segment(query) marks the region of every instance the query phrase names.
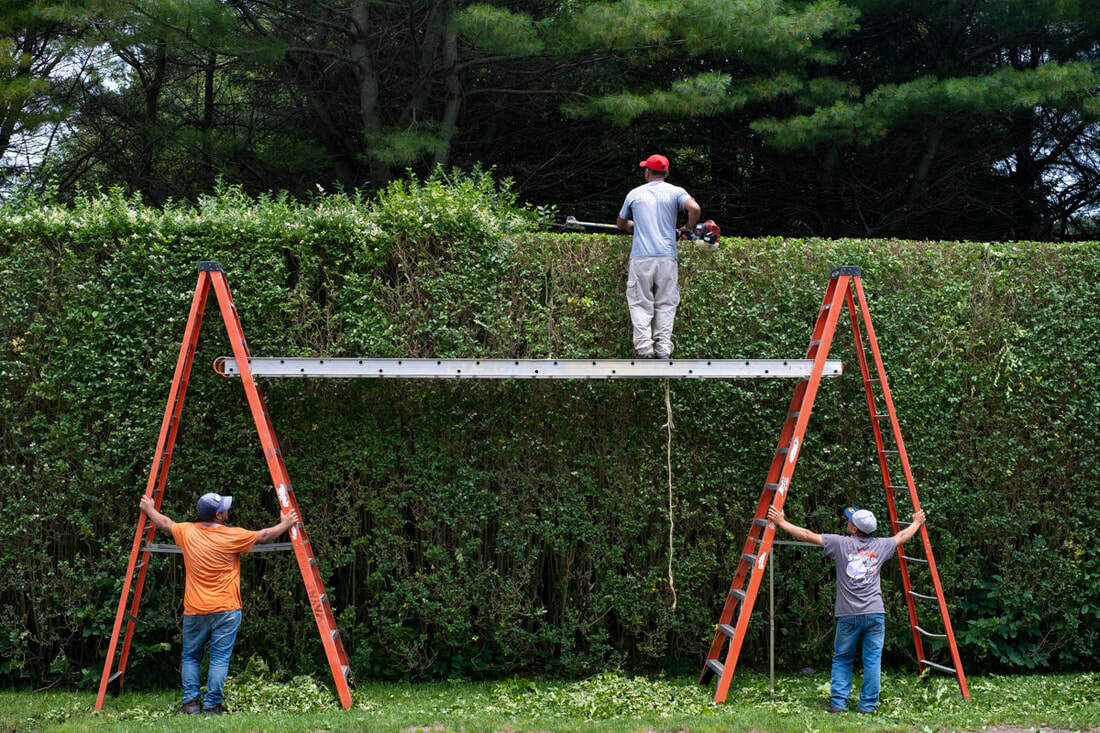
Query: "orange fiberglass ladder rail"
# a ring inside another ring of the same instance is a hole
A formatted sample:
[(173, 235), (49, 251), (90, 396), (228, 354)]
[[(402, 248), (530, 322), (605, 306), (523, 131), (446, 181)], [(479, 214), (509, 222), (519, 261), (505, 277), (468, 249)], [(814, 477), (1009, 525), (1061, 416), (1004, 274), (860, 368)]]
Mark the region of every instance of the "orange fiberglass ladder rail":
[[(905, 523), (898, 520), (894, 489), (906, 489), (915, 511), (920, 508), (915, 485), (861, 282), (861, 270), (857, 267), (841, 267), (832, 273), (814, 328), (806, 358), (814, 361), (812, 373), (797, 383), (759, 501), (699, 679), (701, 684), (716, 676), (715, 702), (725, 701), (774, 539), (776, 525), (766, 519), (769, 506), (783, 508), (826, 361), (837, 328), (841, 308), (847, 305), (853, 330), (893, 532), (897, 533)], [(920, 529), (923, 557), (908, 556), (903, 546), (899, 548), (899, 560), (919, 671), (932, 669), (955, 675), (964, 700), (971, 699), (925, 525)], [(935, 601), (944, 632), (929, 631), (920, 626), (915, 601)], [(921, 637), (946, 640), (954, 667), (929, 660), (925, 652)], [(913, 591), (908, 565), (927, 566), (934, 596)], [(905, 477), (905, 485), (893, 485), (887, 459), (896, 455)], [(888, 417), (894, 447), (886, 448), (880, 422)], [(861, 325), (871, 349), (875, 371), (872, 377), (864, 347)], [(875, 396), (876, 386), (881, 393), (886, 412), (879, 411)], [(852, 292), (858, 297), (858, 309)]]

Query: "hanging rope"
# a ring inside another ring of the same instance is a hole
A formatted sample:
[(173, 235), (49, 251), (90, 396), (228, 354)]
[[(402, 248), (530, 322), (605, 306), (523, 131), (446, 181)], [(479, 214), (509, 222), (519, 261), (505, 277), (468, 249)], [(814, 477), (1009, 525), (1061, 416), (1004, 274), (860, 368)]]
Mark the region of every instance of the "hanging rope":
[(669, 379), (664, 379), (664, 388), (667, 423), (661, 427), (667, 429), (666, 459), (668, 486), (669, 545), (668, 568), (668, 584), (673, 597), (672, 610), (677, 610), (677, 595), (675, 587), (673, 571), (674, 539), (673, 490), (671, 460), (671, 444), (673, 427), (673, 421), (670, 394), (670, 386)]

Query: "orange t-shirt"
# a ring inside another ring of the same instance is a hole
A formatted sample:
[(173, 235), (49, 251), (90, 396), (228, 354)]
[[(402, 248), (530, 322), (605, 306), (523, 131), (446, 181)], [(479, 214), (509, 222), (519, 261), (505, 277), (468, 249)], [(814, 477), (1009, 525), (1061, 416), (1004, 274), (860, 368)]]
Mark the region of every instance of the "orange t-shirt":
[(172, 528), (172, 534), (183, 555), (186, 573), (184, 604), (184, 614), (206, 614), (241, 608), (240, 581), (240, 553), (248, 552), (256, 541), (258, 532), (223, 525), (205, 526), (195, 523), (175, 523)]

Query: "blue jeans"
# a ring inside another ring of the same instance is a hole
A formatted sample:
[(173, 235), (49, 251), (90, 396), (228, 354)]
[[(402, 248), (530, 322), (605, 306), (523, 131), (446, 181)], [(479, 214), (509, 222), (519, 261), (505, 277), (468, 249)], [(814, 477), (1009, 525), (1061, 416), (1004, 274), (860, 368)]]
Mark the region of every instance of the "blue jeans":
[(203, 703), (204, 708), (214, 707), (224, 700), (223, 690), (242, 614), (240, 609), (204, 614), (185, 614), (183, 618), (182, 641), (183, 649), (181, 671), (183, 694), (183, 702), (195, 701), (200, 695), (200, 666), (206, 644), (210, 644), (210, 661), (207, 679), (207, 691)]
[(834, 654), (831, 673), (831, 687), (830, 704), (834, 707), (846, 710), (852, 684), (854, 664), (857, 650), (862, 647), (863, 680), (860, 694), (859, 709), (863, 711), (872, 711), (877, 707), (880, 688), (881, 659), (884, 640), (885, 614), (868, 614), (864, 615), (838, 617), (834, 646)]

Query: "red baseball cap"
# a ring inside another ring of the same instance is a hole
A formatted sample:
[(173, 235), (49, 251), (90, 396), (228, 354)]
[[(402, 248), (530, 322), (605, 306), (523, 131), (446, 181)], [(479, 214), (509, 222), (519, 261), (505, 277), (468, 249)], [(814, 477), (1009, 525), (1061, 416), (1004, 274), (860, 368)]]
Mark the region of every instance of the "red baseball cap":
[(639, 167), (645, 167), (658, 172), (664, 172), (669, 170), (669, 161), (664, 155), (654, 154), (639, 163)]

